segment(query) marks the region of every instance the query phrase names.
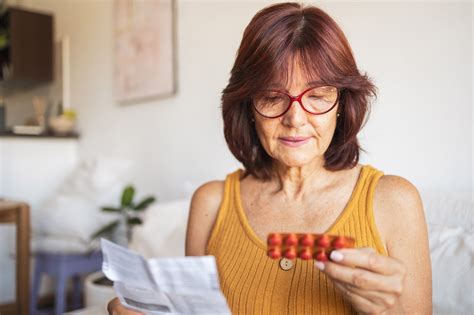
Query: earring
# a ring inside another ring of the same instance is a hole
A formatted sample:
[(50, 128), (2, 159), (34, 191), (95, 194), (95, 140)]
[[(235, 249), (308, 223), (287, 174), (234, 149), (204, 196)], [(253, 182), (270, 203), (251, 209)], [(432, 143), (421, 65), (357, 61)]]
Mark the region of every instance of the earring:
[(252, 116), (251, 120), (254, 124), (255, 120)]
[(339, 117), (340, 115), (340, 113), (337, 113), (336, 117)]

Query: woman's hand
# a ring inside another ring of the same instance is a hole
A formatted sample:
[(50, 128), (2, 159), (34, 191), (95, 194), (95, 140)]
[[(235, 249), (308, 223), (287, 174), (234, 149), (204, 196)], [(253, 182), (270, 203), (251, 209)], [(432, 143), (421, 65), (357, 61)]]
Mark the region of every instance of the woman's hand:
[(344, 296), (359, 313), (370, 314), (383, 314), (388, 311), (392, 311), (399, 314), (403, 312), (399, 299), (402, 294), (406, 270), (405, 265), (397, 259), (377, 254), (372, 248), (362, 248), (358, 249), (342, 249), (333, 251), (330, 256), (330, 261), (322, 263), (317, 261), (315, 265), (331, 279)]
[(118, 298), (115, 298), (108, 302), (107, 309), (109, 315), (143, 315), (145, 314), (139, 312), (128, 309), (123, 306)]

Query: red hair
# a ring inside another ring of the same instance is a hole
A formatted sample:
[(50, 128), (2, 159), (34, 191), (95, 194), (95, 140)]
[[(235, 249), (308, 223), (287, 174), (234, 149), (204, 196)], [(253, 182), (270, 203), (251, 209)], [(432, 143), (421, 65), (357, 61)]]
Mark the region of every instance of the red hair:
[(252, 119), (252, 101), (256, 93), (266, 88), (269, 84), (277, 82), (286, 85), (291, 77), (292, 67), (296, 59), (307, 77), (308, 81), (318, 80), (342, 90), (339, 101), (339, 111), (341, 115), (337, 120), (336, 129), (332, 140), (324, 155), (326, 169), (334, 171), (354, 167), (358, 162), (361, 148), (356, 137), (363, 125), (370, 110), (370, 98), (376, 95), (376, 88), (366, 74), (361, 74), (357, 67), (349, 44), (343, 32), (332, 18), (319, 8), (292, 3), (283, 3), (267, 7), (257, 13), (246, 28), (241, 42), (228, 84), (222, 93), (222, 112), (224, 123), (224, 135), (231, 152), (244, 166), (247, 172), (258, 178), (267, 179), (272, 176), (272, 159), (265, 151), (259, 141)]

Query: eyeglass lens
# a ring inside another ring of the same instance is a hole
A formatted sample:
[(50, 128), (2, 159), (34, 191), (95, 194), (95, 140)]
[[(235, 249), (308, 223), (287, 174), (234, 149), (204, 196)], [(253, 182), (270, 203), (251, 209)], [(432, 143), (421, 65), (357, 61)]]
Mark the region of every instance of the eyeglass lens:
[[(336, 103), (338, 96), (338, 92), (336, 87), (328, 86), (323, 86), (321, 87), (316, 87), (309, 90), (304, 93), (301, 99), (304, 108), (309, 112), (315, 114), (323, 113), (329, 110)], [(255, 98), (255, 109), (261, 114), (268, 117), (275, 117), (284, 113), (290, 105), (291, 98), (284, 93), (275, 91), (264, 91)]]

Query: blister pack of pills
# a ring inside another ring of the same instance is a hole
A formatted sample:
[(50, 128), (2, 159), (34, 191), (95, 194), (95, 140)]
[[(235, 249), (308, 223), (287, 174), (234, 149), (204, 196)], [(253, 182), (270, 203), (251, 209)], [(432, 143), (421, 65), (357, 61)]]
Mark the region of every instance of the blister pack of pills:
[(294, 259), (299, 258), (305, 260), (314, 259), (320, 261), (328, 261), (331, 250), (345, 248), (353, 248), (355, 244), (355, 240), (351, 237), (323, 234), (301, 233), (270, 233), (267, 238), (268, 256), (273, 259), (278, 259), (283, 257), (289, 259)]

